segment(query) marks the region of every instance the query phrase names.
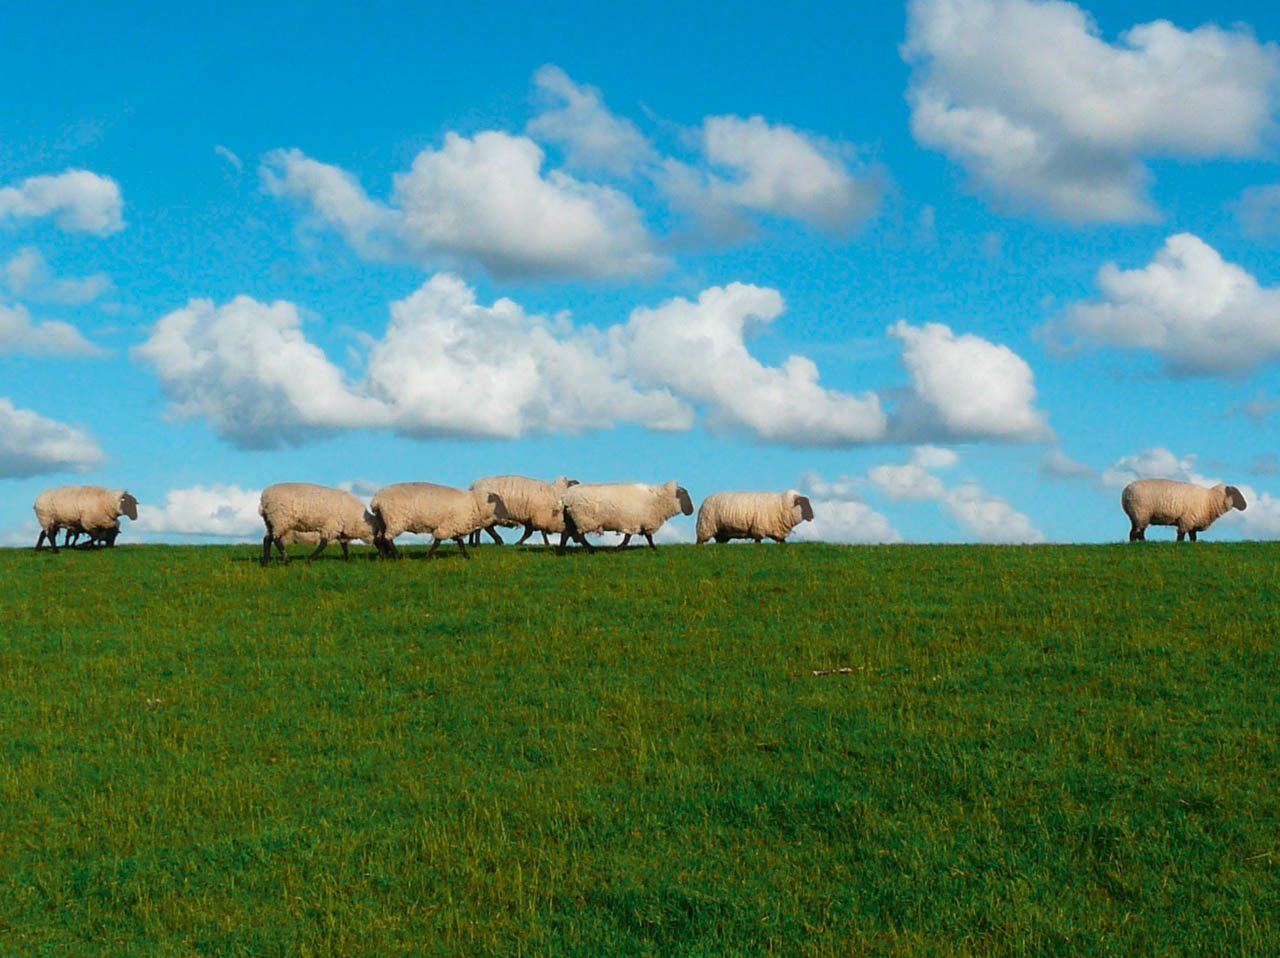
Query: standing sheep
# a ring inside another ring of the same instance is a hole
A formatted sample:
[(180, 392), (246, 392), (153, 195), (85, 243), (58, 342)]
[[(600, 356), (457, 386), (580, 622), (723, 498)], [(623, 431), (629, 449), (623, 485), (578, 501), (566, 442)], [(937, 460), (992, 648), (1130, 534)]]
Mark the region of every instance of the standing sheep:
[(92, 541), (100, 540), (111, 547), (119, 533), (119, 516), (124, 515), (133, 520), (137, 519), (137, 499), (125, 490), (112, 490), (92, 485), (59, 486), (42, 492), (36, 498), (33, 508), (41, 528), (35, 548), (39, 552), (46, 540), (52, 551), (57, 553), (56, 535), (59, 527), (77, 533), (84, 532), (90, 535)]
[(429, 533), (435, 538), (427, 557), (434, 553), (443, 540), (450, 539), (457, 541), (464, 557), (469, 559), (463, 538), (474, 530), (484, 528), (509, 516), (502, 498), (498, 493), (467, 490), (425, 482), (406, 482), (382, 487), (369, 503), (376, 531), (375, 544), (384, 556), (392, 558), (399, 556), (393, 541), (402, 532)]
[(563, 509), (559, 499), (565, 490), (579, 482), (560, 476), (550, 483), (512, 474), (477, 479), (469, 487), (472, 492), (494, 493), (501, 496), (509, 517), (473, 531), (470, 542), (472, 546), (479, 546), (481, 530), (487, 533), (499, 546), (504, 542), (494, 530), (494, 526), (515, 527), (524, 526), (524, 533), (516, 544), (521, 545), (536, 531), (541, 533), (544, 545), (548, 544), (548, 533), (560, 533), (564, 530)]
[(293, 482), (272, 484), (261, 492), (259, 511), (266, 527), (261, 563), (265, 567), (270, 561), (270, 549), (273, 542), (286, 564), (290, 559), (284, 547), (284, 538), (315, 534), (318, 538), (317, 548), (306, 557), (308, 562), (314, 560), (333, 538), (338, 540), (345, 560), (349, 559), (348, 542), (353, 539), (374, 542), (374, 528), (368, 511), (356, 496), (344, 490), (309, 483)]
[(707, 497), (700, 506), (696, 523), (696, 540), (699, 545), (710, 539), (723, 543), (735, 538), (749, 538), (758, 543), (766, 536), (782, 543), (799, 522), (812, 520), (814, 516), (810, 500), (793, 489), (782, 493), (768, 492), (719, 492)]
[(607, 531), (621, 532), (624, 537), (618, 548), (625, 548), (634, 534), (643, 534), (650, 547), (656, 549), (652, 535), (669, 518), (678, 513), (693, 514), (692, 502), (687, 491), (673, 480), (661, 485), (647, 485), (639, 483), (613, 483), (579, 484), (567, 489), (561, 497), (564, 509), (564, 527), (556, 553), (563, 556), (568, 538), (572, 538), (593, 553), (594, 549), (585, 538), (586, 534)]
[(1128, 484), (1122, 492), (1121, 504), (1131, 523), (1129, 541), (1145, 541), (1145, 530), (1148, 525), (1169, 525), (1177, 527), (1177, 540), (1181, 542), (1188, 533), (1192, 542), (1219, 517), (1234, 508), (1244, 511), (1248, 505), (1237, 487), (1220, 484), (1207, 488), (1189, 483), (1163, 479), (1141, 479)]

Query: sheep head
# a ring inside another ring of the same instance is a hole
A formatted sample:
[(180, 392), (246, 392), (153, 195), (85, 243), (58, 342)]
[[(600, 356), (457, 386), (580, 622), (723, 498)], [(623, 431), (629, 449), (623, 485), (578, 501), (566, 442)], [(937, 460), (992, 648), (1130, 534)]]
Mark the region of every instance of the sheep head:
[(138, 503), (135, 497), (126, 491), (122, 493), (118, 505), (119, 512), (125, 515), (132, 520), (137, 520), (137, 509)]

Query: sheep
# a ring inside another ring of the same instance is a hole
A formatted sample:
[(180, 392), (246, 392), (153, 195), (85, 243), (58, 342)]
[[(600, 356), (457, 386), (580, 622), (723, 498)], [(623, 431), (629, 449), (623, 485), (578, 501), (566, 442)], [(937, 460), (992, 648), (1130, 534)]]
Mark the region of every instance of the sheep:
[(723, 543), (735, 538), (749, 538), (759, 543), (764, 536), (782, 543), (798, 523), (811, 520), (815, 517), (809, 499), (793, 489), (782, 493), (768, 492), (719, 492), (707, 497), (700, 506), (696, 522), (696, 543), (701, 544), (710, 539)]
[(265, 525), (261, 565), (266, 566), (270, 560), (270, 550), (273, 542), (285, 563), (290, 561), (284, 546), (285, 536), (294, 541), (307, 534), (317, 535), (317, 548), (307, 556), (307, 562), (313, 561), (326, 547), (330, 539), (337, 539), (341, 547), (344, 561), (349, 559), (348, 542), (353, 539), (374, 542), (374, 528), (370, 514), (356, 496), (344, 490), (303, 482), (288, 482), (269, 485), (261, 492), (259, 510)]
[(33, 508), (41, 528), (35, 548), (39, 551), (47, 539), (50, 550), (57, 553), (56, 535), (59, 527), (77, 534), (84, 532), (90, 535), (92, 541), (101, 541), (108, 546), (113, 546), (120, 529), (119, 518), (122, 514), (133, 520), (137, 519), (137, 499), (126, 491), (119, 489), (111, 490), (93, 485), (60, 486), (41, 492), (36, 498)]
[(509, 517), (501, 495), (495, 492), (475, 491), (423, 482), (405, 482), (382, 487), (369, 503), (375, 526), (375, 544), (384, 557), (395, 558), (399, 555), (393, 541), (401, 532), (428, 533), (435, 537), (427, 557), (432, 555), (444, 539), (454, 539), (459, 544), (463, 557), (469, 559), (463, 538), (473, 531)]
[(1141, 479), (1126, 485), (1121, 496), (1121, 505), (1131, 522), (1129, 541), (1145, 541), (1145, 530), (1148, 525), (1171, 525), (1177, 527), (1177, 540), (1181, 542), (1188, 533), (1192, 542), (1219, 517), (1234, 508), (1244, 511), (1247, 505), (1243, 496), (1237, 488), (1220, 483), (1210, 488), (1184, 482), (1164, 479)]
[(651, 548), (656, 549), (651, 535), (669, 518), (679, 512), (690, 516), (693, 512), (692, 502), (687, 491), (673, 480), (661, 485), (647, 485), (639, 483), (602, 483), (573, 485), (562, 494), (564, 525), (557, 551), (558, 555), (564, 555), (567, 539), (572, 538), (593, 553), (594, 549), (585, 538), (585, 534), (613, 531), (622, 533), (624, 537), (618, 548), (625, 548), (634, 534), (643, 534)]
[(560, 475), (552, 483), (515, 475), (501, 475), (478, 479), (470, 485), (469, 490), (497, 494), (502, 498), (509, 518), (472, 531), (470, 542), (471, 546), (479, 546), (481, 531), (486, 532), (499, 546), (504, 542), (493, 529), (495, 525), (510, 527), (524, 526), (524, 533), (516, 544), (521, 546), (536, 530), (541, 533), (544, 545), (549, 544), (548, 533), (563, 532), (563, 509), (559, 498), (567, 488), (579, 483)]

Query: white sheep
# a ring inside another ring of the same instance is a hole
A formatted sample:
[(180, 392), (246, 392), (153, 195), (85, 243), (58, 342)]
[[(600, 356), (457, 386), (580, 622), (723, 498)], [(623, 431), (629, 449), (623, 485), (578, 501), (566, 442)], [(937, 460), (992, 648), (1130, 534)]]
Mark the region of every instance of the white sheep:
[(713, 538), (719, 544), (735, 538), (749, 538), (758, 543), (766, 536), (782, 543), (796, 524), (815, 518), (809, 499), (793, 489), (782, 493), (764, 491), (738, 492), (719, 492), (707, 497), (700, 506), (696, 522), (696, 540), (699, 545)]
[(468, 490), (425, 482), (407, 482), (389, 485), (379, 490), (369, 504), (376, 531), (375, 544), (383, 555), (392, 558), (398, 555), (393, 539), (404, 532), (431, 534), (435, 538), (427, 557), (434, 553), (443, 540), (452, 539), (458, 542), (464, 558), (469, 558), (463, 538), (473, 531), (507, 518), (507, 511), (501, 496), (497, 493)]
[(120, 531), (119, 518), (122, 514), (133, 520), (137, 519), (137, 499), (126, 491), (118, 489), (110, 490), (96, 485), (76, 485), (58, 487), (41, 492), (37, 497), (33, 507), (41, 529), (35, 548), (40, 551), (46, 539), (52, 551), (57, 552), (56, 535), (60, 527), (71, 533), (88, 533), (92, 541), (100, 541), (109, 546), (113, 545)]
[(514, 475), (502, 475), (476, 479), (469, 487), (472, 492), (495, 493), (501, 497), (508, 514), (506, 519), (498, 520), (471, 533), (470, 545), (479, 546), (481, 530), (487, 533), (499, 545), (504, 543), (493, 526), (524, 527), (524, 533), (516, 544), (521, 545), (536, 531), (541, 533), (544, 545), (549, 544), (548, 535), (564, 531), (563, 508), (559, 500), (564, 491), (579, 482), (560, 476), (550, 482)]
[(1164, 479), (1141, 479), (1126, 485), (1121, 496), (1121, 505), (1132, 523), (1128, 541), (1145, 541), (1145, 528), (1149, 525), (1169, 525), (1177, 527), (1177, 540), (1181, 542), (1188, 533), (1192, 542), (1219, 517), (1234, 508), (1244, 511), (1247, 505), (1243, 496), (1237, 488), (1220, 483), (1210, 488), (1184, 482)]
[(349, 559), (348, 542), (353, 539), (374, 542), (374, 529), (371, 517), (360, 499), (348, 491), (310, 483), (290, 482), (273, 484), (261, 491), (259, 511), (266, 527), (261, 564), (266, 566), (270, 559), (270, 549), (273, 542), (286, 564), (290, 559), (284, 547), (285, 538), (295, 541), (312, 533), (317, 537), (317, 548), (306, 557), (308, 562), (314, 560), (333, 538), (340, 543), (344, 560)]
[(673, 480), (661, 485), (648, 485), (640, 483), (608, 483), (578, 484), (567, 489), (561, 497), (564, 509), (564, 527), (556, 554), (563, 554), (569, 537), (578, 542), (590, 552), (595, 551), (585, 538), (586, 534), (610, 531), (622, 533), (624, 537), (618, 548), (625, 548), (634, 533), (643, 535), (651, 548), (656, 549), (652, 536), (667, 519), (678, 513), (693, 514), (692, 502), (687, 491)]

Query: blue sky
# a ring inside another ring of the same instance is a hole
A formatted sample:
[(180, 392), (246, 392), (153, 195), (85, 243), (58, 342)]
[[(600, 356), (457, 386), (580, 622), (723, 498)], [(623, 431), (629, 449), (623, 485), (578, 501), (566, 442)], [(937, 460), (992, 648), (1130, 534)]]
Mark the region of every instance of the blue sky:
[[(125, 534), (135, 542), (257, 538), (256, 492), (271, 481), (308, 480), (368, 491), (407, 478), (458, 484), (499, 471), (598, 480), (681, 481), (697, 500), (718, 489), (800, 487), (818, 514), (802, 535), (836, 541), (1109, 541), (1127, 533), (1118, 490), (1139, 474), (1242, 487), (1251, 508), (1219, 520), (1213, 538), (1280, 537), (1280, 468), (1275, 451), (1280, 350), (1280, 10), (1270, 3), (1040, 3), (1027, 0), (921, 0), (865, 9), (653, 6), (618, 13), (592, 5), (461, 7), (302, 5), (232, 11), (135, 4), (30, 6), (11, 11), (0, 58), (0, 318), (0, 543), (34, 544), (33, 498), (44, 487), (80, 481), (130, 489), (144, 508)], [(688, 521), (672, 523), (670, 540), (691, 536)]]

